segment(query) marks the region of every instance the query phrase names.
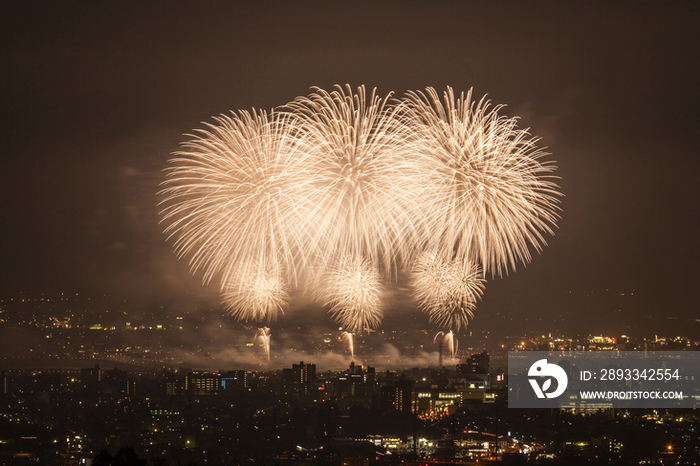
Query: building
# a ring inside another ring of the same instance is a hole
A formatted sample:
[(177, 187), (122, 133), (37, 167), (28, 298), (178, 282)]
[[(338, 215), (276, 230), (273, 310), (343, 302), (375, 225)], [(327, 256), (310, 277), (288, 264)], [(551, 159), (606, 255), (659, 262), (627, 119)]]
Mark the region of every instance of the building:
[(99, 365), (95, 364), (94, 368), (85, 368), (81, 369), (80, 374), (80, 380), (84, 387), (94, 387), (101, 382), (102, 378), (102, 372), (100, 369)]
[(306, 364), (302, 361), (298, 364), (294, 364), (291, 369), (287, 368), (283, 369), (283, 381), (285, 393), (290, 394), (295, 394), (306, 395), (311, 394), (316, 383), (316, 368), (315, 364)]
[(181, 393), (180, 389), (180, 385), (179, 381), (175, 378), (172, 378), (165, 381), (166, 396), (173, 396), (178, 395)]
[(129, 397), (134, 397), (136, 394), (136, 384), (137, 382), (131, 377), (127, 379), (126, 384), (126, 396)]
[(469, 358), (464, 363), (457, 366), (457, 372), (462, 374), (479, 373), (488, 373), (490, 368), (490, 358), (489, 354), (485, 351), (478, 354), (471, 354)]
[(415, 381), (407, 379), (399, 379), (394, 384), (381, 387), (380, 392), (380, 401), (379, 399), (380, 410), (384, 411), (393, 409), (398, 411), (409, 412), (412, 410), (412, 395)]
[(185, 378), (185, 391), (187, 394), (200, 395), (209, 395), (214, 394), (220, 390), (221, 386), (221, 375), (218, 373), (210, 373), (206, 372), (202, 373), (196, 372), (189, 372)]
[(461, 393), (455, 389), (443, 389), (432, 388), (428, 389), (416, 389), (417, 409), (424, 417), (435, 418), (448, 414), (453, 414), (459, 406), (461, 402)]
[(370, 404), (376, 388), (376, 377), (375, 368), (370, 366), (365, 369), (362, 365), (356, 365), (351, 361), (348, 371), (338, 377), (333, 385), (334, 395), (341, 399), (355, 399), (362, 398)]
[(246, 371), (242, 370), (238, 370), (236, 371), (230, 371), (222, 374), (222, 388), (225, 390), (229, 390), (239, 388), (248, 388), (248, 375)]

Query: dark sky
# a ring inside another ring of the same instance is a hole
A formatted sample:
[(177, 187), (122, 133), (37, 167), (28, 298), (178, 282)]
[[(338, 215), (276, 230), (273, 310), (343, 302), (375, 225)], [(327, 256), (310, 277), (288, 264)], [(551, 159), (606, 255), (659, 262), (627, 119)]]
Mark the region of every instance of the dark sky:
[(157, 190), (170, 154), (200, 122), (230, 110), (275, 107), (310, 92), (311, 85), (329, 89), (336, 83), (377, 87), (381, 94), (449, 85), (461, 92), (473, 87), (477, 98), (487, 93), (494, 104), (507, 104), (505, 114), (521, 117), (521, 125), (540, 137), (559, 167), (563, 214), (556, 235), (530, 265), (487, 285), (484, 307), (496, 307), (494, 299), (527, 301), (534, 313), (566, 290), (606, 289), (637, 292), (643, 299), (641, 311), (700, 317), (698, 294), (699, 77), (700, 5), (697, 1), (651, 2), (169, 2), (44, 2), (2, 1), (0, 19), (2, 125), (0, 297), (56, 292), (107, 293), (150, 302), (216, 298), (216, 289), (200, 287), (200, 277), (189, 276), (186, 263), (177, 261), (158, 224)]

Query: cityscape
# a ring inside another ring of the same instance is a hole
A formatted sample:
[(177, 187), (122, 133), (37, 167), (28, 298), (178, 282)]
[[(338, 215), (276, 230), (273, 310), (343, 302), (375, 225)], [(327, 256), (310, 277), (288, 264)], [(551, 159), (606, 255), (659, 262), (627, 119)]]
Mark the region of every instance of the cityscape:
[[(569, 409), (508, 409), (507, 351), (699, 351), (700, 335), (528, 334), (499, 336), (456, 334), (455, 353), (441, 334), (422, 327), (423, 318), (394, 331), (386, 330), (356, 336), (353, 356), (341, 329), (328, 329), (315, 335), (308, 326), (288, 331), (270, 329), (272, 345), (268, 362), (262, 342), (254, 338), (256, 328), (215, 312), (160, 317), (159, 324), (135, 315), (131, 306), (120, 299), (65, 297), (47, 298), (2, 299), (0, 317), (2, 325), (0, 455), (5, 464), (36, 464), (57, 465), (110, 464), (122, 455), (124, 464), (219, 464), (318, 465), (478, 464), (692, 464), (700, 460), (700, 420), (695, 409), (615, 409), (604, 403), (583, 401)], [(284, 348), (292, 339), (276, 345), (274, 338), (284, 331), (306, 337), (306, 343)], [(31, 348), (17, 346), (12, 334), (20, 334)], [(233, 335), (226, 346), (218, 343), (223, 335)], [(84, 309), (79, 315), (61, 310)], [(217, 322), (208, 324), (203, 314)]]

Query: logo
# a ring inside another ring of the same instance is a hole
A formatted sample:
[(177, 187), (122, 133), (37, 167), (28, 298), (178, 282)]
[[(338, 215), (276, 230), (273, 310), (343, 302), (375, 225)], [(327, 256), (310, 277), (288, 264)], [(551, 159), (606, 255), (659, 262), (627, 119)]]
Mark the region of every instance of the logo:
[[(537, 379), (528, 378), (529, 381), (538, 398), (555, 398), (561, 395), (566, 389), (568, 382), (568, 378), (566, 372), (559, 366), (555, 364), (551, 364), (547, 363), (547, 359), (542, 359), (535, 362), (530, 368), (528, 372), (528, 377), (548, 377), (543, 383), (541, 388)], [(556, 389), (552, 392), (547, 392), (551, 387), (552, 378), (557, 381)]]

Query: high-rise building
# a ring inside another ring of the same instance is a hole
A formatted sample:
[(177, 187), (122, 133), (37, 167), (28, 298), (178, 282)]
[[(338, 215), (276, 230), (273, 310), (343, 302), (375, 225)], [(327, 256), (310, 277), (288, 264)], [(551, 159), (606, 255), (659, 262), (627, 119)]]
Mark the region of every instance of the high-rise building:
[(354, 361), (352, 361), (349, 368), (349, 375), (360, 374), (362, 374), (363, 370), (363, 366), (361, 365), (355, 365)]
[(368, 365), (366, 373), (364, 375), (364, 381), (367, 387), (372, 391), (373, 391), (375, 386), (376, 380), (375, 375), (376, 375), (375, 371), (375, 367), (369, 366)]
[(412, 403), (412, 393), (415, 381), (406, 379), (404, 380), (398, 380), (395, 385), (396, 395), (395, 406), (398, 411), (411, 411)]
[(293, 365), (293, 369), (300, 372), (300, 380), (302, 384), (307, 385), (314, 384), (316, 380), (316, 364), (306, 364), (302, 361), (299, 365)]
[(179, 383), (177, 379), (173, 378), (174, 379), (170, 379), (165, 382), (166, 394), (168, 396), (172, 396), (179, 395), (180, 393), (179, 387), (180, 389)]
[(351, 362), (347, 376), (348, 377), (350, 393), (351, 396), (361, 396), (364, 392), (364, 382), (363, 365), (355, 365), (354, 362)]
[(126, 396), (129, 397), (134, 397), (136, 393), (136, 382), (133, 378), (129, 378), (126, 382)]
[(283, 370), (283, 380), (286, 393), (303, 394), (311, 394), (316, 382), (316, 368), (315, 364), (306, 364), (302, 361), (298, 364), (294, 364), (291, 369), (287, 368)]

